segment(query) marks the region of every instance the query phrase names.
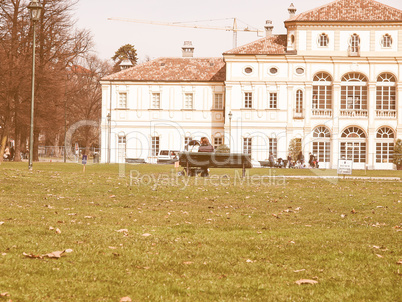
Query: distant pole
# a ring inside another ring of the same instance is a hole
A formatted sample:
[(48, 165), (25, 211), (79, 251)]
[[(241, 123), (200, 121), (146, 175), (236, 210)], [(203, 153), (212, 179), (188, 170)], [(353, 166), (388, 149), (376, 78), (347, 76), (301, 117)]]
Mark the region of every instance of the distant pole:
[(66, 131), (67, 133), (67, 97), (65, 93), (65, 100), (64, 117), (65, 121), (64, 126), (64, 158), (64, 163), (66, 163), (67, 144)]
[(233, 29), (233, 48), (237, 48), (237, 34), (238, 36), (237, 30), (238, 32), (237, 24), (237, 20), (238, 19), (234, 18)]
[(32, 63), (32, 82), (31, 93), (32, 91), (31, 98), (31, 107), (30, 126), (30, 130), (29, 153), (29, 170), (32, 170), (33, 164), (33, 152), (34, 134), (33, 136), (34, 130), (34, 98), (35, 90), (34, 92), (35, 86), (35, 59), (36, 37), (36, 29), (35, 24), (40, 18), (42, 7), (38, 1), (39, 0), (32, 0), (28, 7), (27, 7), (30, 11), (33, 29), (33, 40)]
[(230, 111), (228, 115), (229, 119), (229, 147), (230, 153), (233, 153), (231, 149), (231, 143), (232, 139), (231, 134), (231, 126), (232, 116), (232, 112)]

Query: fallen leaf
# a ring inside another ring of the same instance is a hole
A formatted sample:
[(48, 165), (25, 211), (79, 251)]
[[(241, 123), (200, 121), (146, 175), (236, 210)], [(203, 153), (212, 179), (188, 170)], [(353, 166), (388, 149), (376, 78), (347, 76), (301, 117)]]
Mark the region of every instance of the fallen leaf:
[(43, 255), (44, 257), (53, 258), (60, 258), (65, 251), (56, 251), (54, 252), (53, 252)]
[(297, 273), (300, 272), (305, 271), (305, 269), (301, 269), (300, 270), (296, 270), (293, 272)]
[(117, 247), (110, 246), (107, 248), (112, 249), (117, 249)]
[(128, 297), (122, 297), (120, 300), (120, 302), (131, 302), (132, 301), (130, 297), (126, 296)]
[(316, 284), (319, 282), (314, 280), (308, 279), (301, 279), (295, 282), (295, 283), (299, 285), (308, 284)]
[(94, 217), (91, 216), (86, 216), (83, 218), (90, 219)]
[(29, 258), (37, 258), (42, 259), (42, 256), (40, 255), (35, 255), (31, 253), (32, 254), (28, 254), (24, 252), (23, 251), (23, 255)]
[(254, 260), (248, 259), (247, 258), (246, 263), (252, 263), (256, 262), (256, 260), (252, 261)]
[(115, 232), (123, 232), (128, 233), (128, 229), (120, 229)]
[(383, 256), (379, 254), (376, 254), (377, 257), (382, 258), (383, 258)]
[(185, 261), (187, 262), (183, 262), (183, 264), (187, 265), (192, 264), (194, 263), (190, 261)]
[(7, 292), (3, 292), (5, 293), (0, 293), (0, 296), (3, 297), (8, 297), (11, 295)]
[(397, 262), (396, 263), (396, 264), (401, 265), (402, 265), (402, 259)]
[(49, 229), (50, 230), (54, 230), (54, 227), (50, 226)]
[(54, 231), (58, 234), (61, 234), (61, 230), (58, 228)]
[(115, 198), (117, 196), (113, 195), (108, 196), (111, 198)]
[(0, 221), (0, 225), (3, 225), (5, 223), (2, 221)]
[(145, 233), (141, 236), (147, 237), (153, 235), (149, 233)]

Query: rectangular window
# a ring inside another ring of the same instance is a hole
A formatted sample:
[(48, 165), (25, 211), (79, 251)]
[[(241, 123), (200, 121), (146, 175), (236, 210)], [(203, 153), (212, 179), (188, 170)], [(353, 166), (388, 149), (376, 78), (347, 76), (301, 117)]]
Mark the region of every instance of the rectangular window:
[(244, 95), (244, 108), (252, 108), (252, 104), (253, 98), (252, 92), (245, 92)]
[(277, 138), (269, 138), (269, 154), (271, 154), (271, 152), (276, 159), (277, 157)]
[(396, 90), (395, 86), (377, 86), (376, 91), (376, 109), (379, 110), (395, 110), (396, 108)]
[(193, 109), (193, 94), (191, 93), (186, 93), (185, 96), (185, 101), (184, 108), (189, 110), (192, 109)]
[(332, 107), (332, 90), (331, 86), (327, 85), (316, 85), (318, 86), (313, 86), (313, 91), (312, 108), (315, 109), (331, 109)]
[(341, 149), (340, 156), (341, 154), (341, 159), (351, 160), (356, 163), (365, 163), (366, 161), (366, 143), (364, 142), (341, 142)]
[(212, 108), (217, 109), (223, 109), (223, 94), (221, 93), (216, 93), (214, 96), (214, 107)]
[(251, 147), (252, 149), (252, 138), (244, 138), (243, 141), (243, 153), (246, 154), (251, 154), (252, 150)]
[(192, 139), (192, 137), (185, 137), (184, 140), (184, 146), (187, 146), (188, 144)]
[(223, 144), (223, 139), (220, 137), (215, 137), (214, 140), (214, 145), (213, 143), (214, 148), (216, 148), (221, 145)]
[(381, 143), (376, 143), (376, 162), (379, 163), (393, 163), (394, 145), (394, 143), (384, 142), (379, 142)]
[(152, 152), (151, 156), (157, 156), (159, 152), (159, 137), (157, 136), (153, 136), (152, 139)]
[(160, 109), (160, 93), (152, 93), (152, 109)]
[(276, 92), (274, 93), (269, 93), (269, 109), (277, 109), (277, 94)]
[(120, 92), (118, 95), (118, 108), (127, 108), (127, 93), (125, 92)]
[(367, 108), (367, 87), (365, 86), (342, 86), (341, 89), (341, 109), (358, 110), (366, 110)]
[(126, 152), (126, 136), (124, 135), (119, 135), (118, 138), (118, 161), (119, 163), (123, 163), (125, 162)]
[(313, 142), (313, 154), (317, 157), (318, 161), (323, 163), (328, 162), (330, 162), (330, 143), (329, 141), (327, 142)]

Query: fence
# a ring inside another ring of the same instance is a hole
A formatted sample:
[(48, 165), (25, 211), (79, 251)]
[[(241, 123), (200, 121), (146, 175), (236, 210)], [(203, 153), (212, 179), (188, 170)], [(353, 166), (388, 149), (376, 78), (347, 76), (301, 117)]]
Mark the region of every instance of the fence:
[[(64, 146), (38, 146), (38, 151), (39, 161), (56, 161), (60, 162), (64, 161)], [(70, 152), (66, 152), (66, 162), (78, 162), (81, 160), (83, 152), (86, 151), (86, 148), (79, 148), (77, 150), (71, 146)], [(88, 163), (99, 163), (100, 155), (100, 148), (90, 148), (88, 152)], [(27, 159), (29, 154), (22, 153), (21, 156), (23, 159)]]

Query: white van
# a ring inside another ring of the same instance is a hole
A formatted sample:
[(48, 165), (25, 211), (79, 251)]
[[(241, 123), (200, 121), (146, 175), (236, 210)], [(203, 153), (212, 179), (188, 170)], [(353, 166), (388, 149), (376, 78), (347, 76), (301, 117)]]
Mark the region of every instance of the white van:
[(179, 151), (175, 150), (160, 150), (157, 159), (157, 163), (160, 164), (171, 164), (178, 160), (178, 157)]

